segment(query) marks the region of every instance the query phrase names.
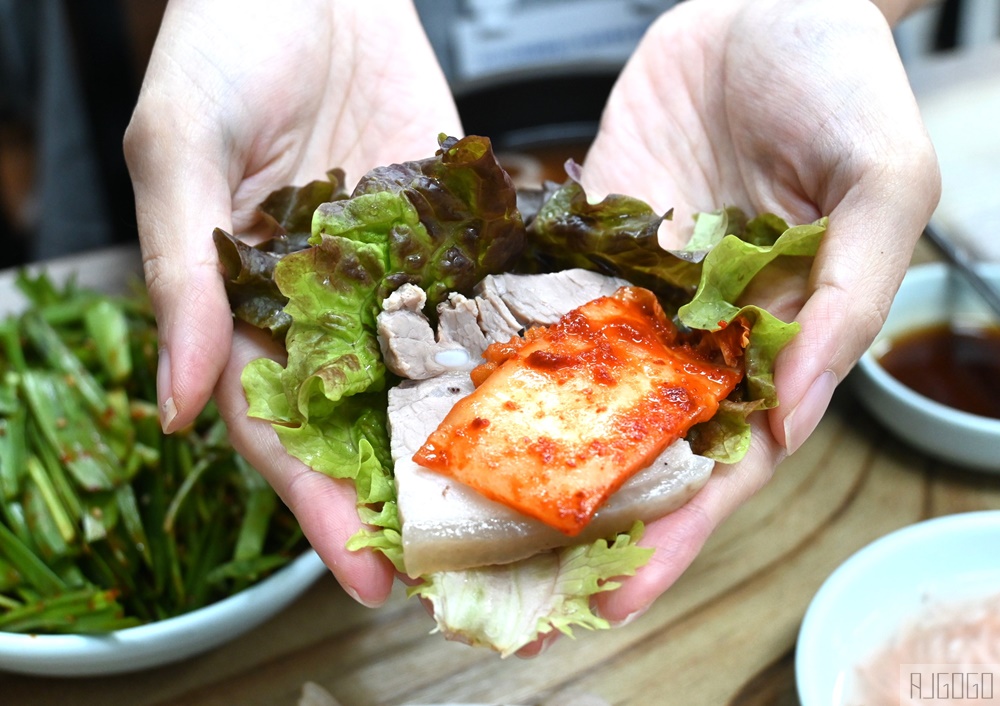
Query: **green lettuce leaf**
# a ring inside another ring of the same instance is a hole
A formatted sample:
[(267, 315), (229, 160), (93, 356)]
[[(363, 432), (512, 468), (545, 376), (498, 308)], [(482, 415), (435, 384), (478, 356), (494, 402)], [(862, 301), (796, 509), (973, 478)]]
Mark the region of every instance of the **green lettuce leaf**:
[(750, 446), (750, 428), (747, 417), (752, 411), (774, 407), (778, 404), (773, 381), (773, 365), (778, 352), (799, 331), (796, 324), (783, 322), (759, 307), (736, 305), (749, 282), (779, 256), (814, 256), (827, 223), (825, 218), (813, 224), (791, 227), (775, 214), (764, 214), (750, 219), (739, 209), (731, 207), (696, 215), (693, 236), (682, 250), (667, 251), (658, 246), (657, 231), (665, 217), (657, 216), (643, 200), (612, 194), (596, 204), (589, 201), (580, 183), (572, 178), (556, 190), (539, 207), (528, 225), (529, 245), (519, 267), (525, 271), (549, 271), (577, 266), (617, 276), (656, 292), (666, 311), (687, 328), (715, 331), (741, 316), (752, 326), (745, 360), (746, 376), (740, 398), (722, 406), (716, 417), (694, 429), (691, 438), (696, 452), (727, 464), (741, 460)]
[(540, 554), (512, 564), (433, 574), (424, 578), (424, 582), (410, 589), (410, 595), (417, 595), (430, 602), (439, 630), (450, 639), (493, 648), (506, 657), (555, 629), (570, 636), (574, 628), (607, 629), (610, 625), (591, 611), (590, 600), (595, 594), (616, 589), (620, 584), (612, 579), (632, 575), (652, 557), (653, 549), (636, 546), (644, 531), (640, 522), (628, 532), (620, 534), (611, 541), (600, 540), (588, 545), (578, 545)]
[(440, 148), (435, 158), (375, 168), (359, 181), (351, 200), (322, 205), (316, 212), (313, 223), (313, 233), (346, 230), (366, 239), (366, 230), (373, 222), (379, 232), (377, 238), (389, 246), (388, 268), (383, 285), (382, 297), (405, 283), (413, 283), (425, 290), (430, 311), (451, 292), (467, 293), (487, 274), (505, 271), (524, 249), (525, 229), (517, 204), (517, 194), (509, 177), (497, 161), (488, 138), (472, 136), (460, 139), (439, 136)]
[(695, 452), (725, 463), (736, 463), (749, 451), (751, 430), (747, 417), (753, 411), (775, 407), (778, 403), (773, 377), (775, 360), (779, 352), (798, 332), (800, 325), (781, 321), (760, 307), (735, 305), (747, 286), (769, 263), (782, 256), (814, 256), (828, 224), (825, 218), (813, 224), (791, 227), (772, 213), (750, 221), (742, 234), (748, 241), (736, 235), (726, 235), (705, 255), (700, 283), (692, 300), (678, 309), (678, 320), (690, 328), (717, 330), (740, 318), (750, 323), (750, 336), (744, 359), (745, 372), (743, 402), (727, 401), (712, 419), (694, 428), (688, 437)]
[(260, 206), (259, 211), (265, 222), (269, 224), (277, 237), (263, 241), (258, 248), (278, 254), (298, 251), (308, 246), (308, 241), (312, 234), (312, 222), (315, 211), (321, 204), (350, 198), (345, 188), (343, 169), (335, 168), (328, 171), (326, 180), (315, 180), (302, 187), (286, 186), (270, 194)]
[[(404, 571), (386, 416), (386, 388), (395, 382), (383, 365), (375, 331), (382, 300), (404, 283), (412, 283), (427, 291), (429, 312), (451, 292), (467, 294), (487, 274), (509, 271), (548, 272), (577, 266), (620, 277), (653, 291), (682, 327), (715, 331), (742, 316), (751, 326), (746, 382), (709, 422), (696, 426), (688, 436), (697, 451), (727, 464), (741, 459), (750, 446), (749, 413), (776, 405), (772, 375), (775, 356), (798, 329), (755, 307), (737, 304), (749, 281), (778, 257), (814, 256), (827, 221), (792, 228), (771, 213), (751, 219), (734, 207), (696, 216), (693, 237), (683, 249), (665, 252), (658, 243), (658, 230), (664, 219), (641, 200), (615, 194), (592, 204), (576, 179), (529, 194), (516, 192), (484, 137), (440, 138), (438, 152), (431, 159), (379, 167), (365, 176), (349, 196), (341, 189), (343, 173), (331, 170), (328, 181), (277, 191), (261, 208), (277, 236), (253, 248), (218, 230), (215, 240), (227, 274), (227, 288), (235, 314), (284, 338), (288, 361), (256, 360), (243, 371), (243, 383), (253, 416), (271, 421), (286, 450), (317, 471), (355, 482), (360, 520), (369, 527), (350, 539), (347, 548), (378, 550)], [(546, 553), (511, 565), (433, 574), (410, 591), (431, 602), (440, 630), (449, 636), (511, 654), (548, 632), (608, 627), (589, 609), (592, 595), (618, 587), (613, 578), (633, 574), (653, 552), (635, 545), (643, 530), (638, 526), (614, 539)]]
[(552, 194), (542, 205), (528, 227), (528, 245), (518, 265), (523, 272), (549, 272), (578, 267), (621, 277), (635, 285), (647, 288), (656, 293), (670, 312), (688, 299), (697, 286), (700, 270), (699, 264), (680, 257), (672, 256), (660, 247), (657, 232), (665, 217), (656, 214), (646, 202), (628, 196), (613, 194), (598, 203), (590, 203), (581, 184), (570, 179)]
[(290, 316), (283, 309), (288, 300), (280, 291), (274, 280), (274, 272), (278, 262), (285, 254), (305, 249), (312, 234), (312, 220), (314, 212), (323, 203), (348, 198), (343, 188), (344, 174), (341, 169), (332, 169), (327, 174), (327, 179), (313, 181), (302, 187), (286, 186), (270, 194), (258, 209), (264, 223), (271, 231), (271, 236), (254, 247), (220, 229), (216, 229), (213, 235), (219, 258), (225, 273), (224, 280), (231, 307), (236, 317), (260, 328), (268, 330), (277, 338), (283, 338), (291, 321)]
[[(351, 542), (354, 548), (366, 546), (382, 551), (401, 567), (401, 553), (385, 410), (387, 377), (376, 334), (376, 320), (383, 299), (406, 281), (427, 290), (432, 306), (452, 291), (467, 292), (487, 274), (504, 270), (523, 248), (525, 234), (512, 183), (495, 158), (488, 140), (480, 137), (458, 139), (441, 137), (438, 153), (430, 159), (379, 168), (365, 175), (351, 195), (313, 205), (314, 199), (336, 194), (341, 173), (330, 171), (330, 182), (315, 182), (304, 189), (279, 191), (262, 206), (284, 232), (299, 234), (309, 214), (310, 234), (305, 248), (249, 247), (218, 231), (215, 239), (228, 274), (230, 297), (237, 315), (259, 306), (258, 322), (284, 332), (287, 363), (258, 358), (246, 367), (241, 378), (250, 406), (249, 415), (270, 421), (287, 451), (315, 470), (355, 482), (362, 519), (380, 529), (364, 531)], [(280, 319), (268, 308), (281, 301)]]
[[(756, 218), (748, 229), (762, 245), (748, 242), (735, 235), (727, 235), (704, 257), (702, 274), (698, 288), (690, 302), (679, 308), (678, 319), (687, 327), (708, 330), (718, 330), (738, 317), (745, 317), (751, 324), (750, 340), (746, 355), (748, 400), (763, 400), (765, 408), (776, 406), (778, 402), (774, 391), (773, 378), (774, 360), (780, 350), (798, 331), (798, 324), (783, 322), (757, 306), (736, 306), (737, 302), (750, 281), (775, 259), (782, 256), (814, 256), (827, 226), (827, 219), (823, 218), (813, 224), (791, 227), (775, 216), (768, 215), (759, 223)], [(766, 239), (759, 236), (765, 231), (770, 234)]]

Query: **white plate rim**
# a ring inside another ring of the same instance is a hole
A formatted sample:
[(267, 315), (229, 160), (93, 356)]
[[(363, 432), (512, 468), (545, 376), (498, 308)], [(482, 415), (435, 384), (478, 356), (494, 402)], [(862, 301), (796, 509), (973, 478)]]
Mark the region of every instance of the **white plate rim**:
[(328, 570), (314, 550), (309, 549), (272, 575), (235, 594), (197, 610), (175, 617), (101, 635), (40, 635), (0, 632), (0, 670), (44, 676), (80, 676), (117, 674), (165, 664), (193, 656), (233, 639), (273, 617), (307, 590)]

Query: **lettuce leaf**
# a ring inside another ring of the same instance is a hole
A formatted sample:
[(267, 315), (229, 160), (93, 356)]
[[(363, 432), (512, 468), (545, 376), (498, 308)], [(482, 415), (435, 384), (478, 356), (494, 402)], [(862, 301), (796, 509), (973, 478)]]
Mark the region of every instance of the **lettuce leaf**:
[[(740, 395), (724, 401), (713, 419), (694, 428), (688, 438), (699, 452), (728, 464), (741, 459), (750, 446), (748, 414), (777, 404), (772, 377), (775, 355), (798, 329), (761, 309), (736, 304), (750, 280), (777, 257), (814, 255), (827, 221), (792, 228), (770, 213), (751, 219), (734, 207), (697, 215), (692, 240), (682, 250), (666, 251), (659, 246), (658, 230), (664, 219), (641, 200), (616, 194), (591, 204), (577, 179), (533, 193), (517, 193), (483, 137), (441, 138), (432, 159), (380, 167), (365, 176), (350, 195), (342, 190), (343, 173), (332, 169), (327, 180), (275, 192), (261, 207), (277, 237), (253, 247), (219, 230), (215, 235), (235, 315), (284, 338), (288, 362), (260, 359), (245, 368), (242, 379), (252, 415), (270, 421), (287, 451), (317, 471), (355, 482), (360, 520), (369, 527), (351, 538), (347, 548), (379, 550), (404, 571), (386, 416), (386, 388), (395, 382), (382, 362), (375, 330), (382, 300), (405, 282), (427, 291), (429, 312), (451, 292), (469, 293), (485, 275), (505, 271), (542, 272), (581, 267), (617, 276), (654, 291), (682, 327), (715, 330), (742, 316), (751, 326), (746, 382)], [(635, 545), (643, 531), (639, 525), (615, 538), (547, 553), (511, 565), (433, 574), (410, 591), (432, 603), (439, 629), (450, 637), (512, 653), (548, 632), (608, 627), (590, 608), (590, 596), (617, 587), (614, 577), (632, 575), (653, 553)]]
[(743, 400), (722, 405), (714, 418), (694, 428), (689, 436), (694, 451), (723, 463), (736, 463), (749, 451), (751, 430), (747, 417), (752, 412), (777, 406), (778, 402), (773, 379), (774, 364), (778, 353), (799, 331), (799, 324), (783, 322), (758, 306), (737, 306), (737, 302), (750, 281), (779, 256), (814, 256), (827, 226), (827, 219), (823, 218), (812, 224), (790, 227), (776, 215), (766, 214), (748, 222), (744, 232), (724, 236), (704, 257), (699, 286), (691, 301), (678, 309), (678, 321), (691, 328), (717, 330), (740, 318), (750, 322), (750, 336), (744, 359), (745, 373)]
[(272, 236), (253, 247), (219, 228), (213, 235), (219, 258), (225, 272), (224, 281), (233, 312), (239, 318), (259, 328), (269, 330), (275, 338), (283, 338), (291, 321), (290, 316), (283, 310), (288, 300), (280, 291), (274, 279), (275, 268), (282, 255), (306, 248), (311, 235), (313, 214), (322, 203), (348, 198), (343, 188), (344, 172), (340, 169), (332, 169), (327, 174), (327, 179), (313, 181), (302, 187), (286, 186), (270, 194), (260, 206), (259, 211), (263, 221), (270, 229)]
[(654, 291), (671, 313), (693, 293), (698, 283), (701, 267), (687, 259), (671, 255), (660, 247), (657, 234), (661, 223), (667, 217), (656, 214), (646, 202), (629, 196), (613, 194), (598, 203), (590, 203), (581, 184), (570, 179), (552, 194), (540, 208), (528, 227), (528, 244), (518, 266), (525, 272), (547, 272), (579, 267), (621, 277), (634, 284)]
[[(473, 285), (491, 272), (502, 271), (522, 251), (525, 235), (512, 183), (495, 158), (488, 140), (480, 137), (457, 139), (440, 137), (440, 150), (430, 159), (378, 168), (364, 177), (350, 196), (339, 197), (338, 186), (343, 173), (330, 171), (330, 181), (276, 193), (263, 206), (285, 238), (300, 235), (308, 215), (310, 234), (304, 248), (265, 246), (252, 248), (219, 231), (215, 240), (226, 267), (230, 298), (237, 315), (253, 310), (259, 324), (284, 333), (287, 363), (258, 358), (246, 367), (241, 378), (250, 406), (249, 415), (270, 421), (287, 451), (315, 470), (355, 482), (362, 519), (378, 529), (362, 533), (352, 541), (352, 547), (374, 547), (401, 565), (384, 392), (389, 381), (376, 337), (376, 319), (383, 299), (406, 281), (424, 288), (435, 304), (453, 291), (470, 293)], [(280, 319), (274, 312), (274, 302), (280, 302)], [(338, 195), (317, 205), (315, 199)]]
[(506, 657), (555, 629), (571, 637), (574, 628), (607, 629), (610, 625), (591, 611), (590, 598), (597, 593), (616, 589), (620, 584), (612, 579), (632, 575), (652, 557), (653, 549), (636, 546), (643, 533), (642, 523), (636, 523), (631, 530), (608, 541), (600, 540), (588, 545), (578, 545), (540, 554), (512, 564), (438, 573), (425, 577), (423, 582), (410, 589), (410, 595), (418, 595), (431, 603), (438, 630), (451, 639), (493, 648)]
[(777, 215), (767, 213), (751, 219), (734, 206), (697, 215), (693, 236), (683, 250), (667, 251), (658, 246), (657, 231), (664, 218), (656, 215), (644, 201), (614, 194), (595, 204), (589, 201), (580, 182), (570, 179), (549, 197), (529, 224), (529, 245), (524, 270), (582, 267), (618, 276), (655, 292), (668, 312), (687, 328), (715, 331), (742, 317), (752, 326), (745, 359), (746, 375), (740, 398), (728, 401), (712, 420), (696, 427), (690, 437), (695, 451), (723, 463), (736, 463), (750, 447), (750, 430), (747, 414), (778, 405), (773, 382), (774, 361), (780, 349), (798, 332), (798, 325), (781, 321), (760, 307), (736, 305), (746, 286), (769, 264), (781, 256), (814, 256), (827, 226), (825, 217), (813, 224), (791, 227)]

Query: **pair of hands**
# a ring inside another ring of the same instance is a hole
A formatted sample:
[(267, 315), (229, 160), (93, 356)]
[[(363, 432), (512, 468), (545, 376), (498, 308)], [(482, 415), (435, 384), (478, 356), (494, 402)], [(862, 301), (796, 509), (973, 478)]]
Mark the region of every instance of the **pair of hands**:
[[(716, 526), (769, 479), (778, 463), (813, 432), (836, 387), (877, 333), (940, 190), (936, 160), (888, 28), (906, 2), (886, 0), (881, 10), (868, 0), (688, 0), (660, 17), (637, 48), (609, 98), (598, 134), (585, 161), (583, 182), (591, 194), (618, 192), (643, 198), (661, 212), (674, 208), (677, 243), (693, 213), (735, 204), (749, 213), (772, 211), (797, 224), (829, 215), (830, 227), (810, 275), (790, 270), (753, 291), (755, 302), (803, 328), (776, 363), (776, 383), (781, 406), (756, 419), (753, 448), (741, 464), (718, 467), (706, 487), (682, 509), (648, 526), (642, 543), (658, 548), (651, 562), (615, 592), (600, 595), (599, 613), (616, 623), (644, 611), (686, 569)], [(249, 418), (239, 376), (247, 362), (267, 352), (267, 341), (253, 331), (233, 326), (211, 236), (214, 227), (251, 237), (257, 225), (256, 206), (276, 187), (317, 179), (331, 166), (343, 166), (351, 182), (375, 166), (427, 156), (438, 133), (463, 134), (453, 99), (409, 0), (370, 3), (311, 0), (298, 3), (294, 13), (267, 0), (214, 2), (171, 0), (124, 146), (135, 189), (145, 273), (160, 329), (159, 397), (164, 428), (169, 432), (190, 422), (213, 393), (229, 425), (234, 446), (264, 475), (296, 515), (310, 541), (348, 593), (369, 606), (385, 601), (394, 579), (390, 565), (371, 552), (348, 553), (343, 545), (358, 527), (353, 487), (310, 470), (286, 454), (268, 424)]]

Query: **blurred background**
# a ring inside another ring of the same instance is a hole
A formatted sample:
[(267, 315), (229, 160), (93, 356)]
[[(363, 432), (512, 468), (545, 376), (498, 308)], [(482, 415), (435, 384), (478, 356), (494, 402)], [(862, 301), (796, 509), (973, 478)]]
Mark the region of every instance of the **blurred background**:
[[(0, 0), (0, 268), (136, 240), (134, 201), (120, 146), (167, 0)], [(619, 70), (650, 22), (677, 0), (417, 0), (418, 9), (456, 95), (466, 131), (490, 136), (513, 172), (535, 179), (548, 176), (568, 155), (581, 159), (599, 120), (601, 109)], [(900, 52), (909, 67), (956, 49), (995, 43), (1000, 35), (1000, 0), (937, 0), (903, 22), (896, 31)]]

